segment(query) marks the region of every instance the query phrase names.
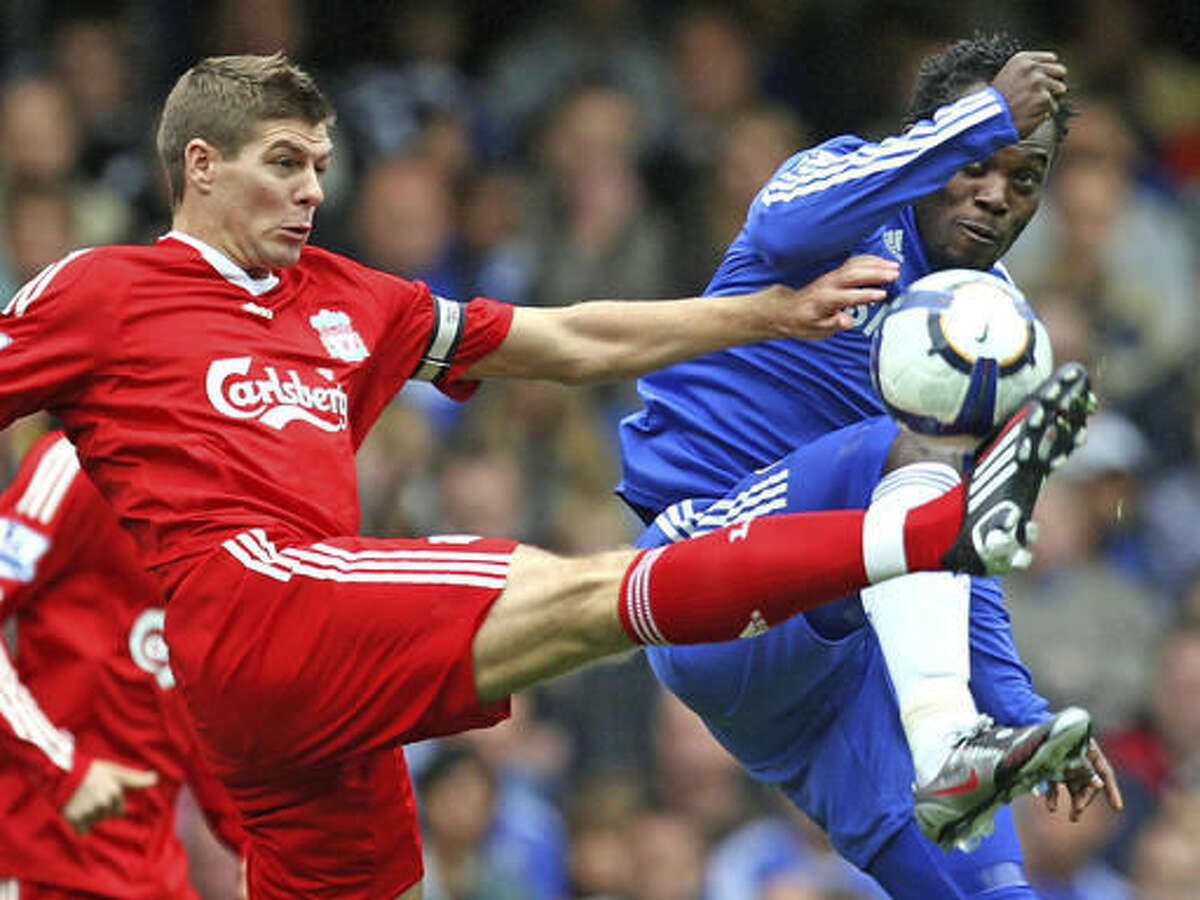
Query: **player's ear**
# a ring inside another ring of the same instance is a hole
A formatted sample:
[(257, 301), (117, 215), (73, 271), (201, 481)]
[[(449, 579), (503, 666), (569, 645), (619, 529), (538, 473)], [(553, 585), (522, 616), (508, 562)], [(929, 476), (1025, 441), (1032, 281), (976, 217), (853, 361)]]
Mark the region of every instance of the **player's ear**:
[(220, 151), (202, 138), (194, 138), (189, 141), (184, 150), (183, 178), (186, 185), (204, 194), (211, 192), (216, 164), (220, 158)]

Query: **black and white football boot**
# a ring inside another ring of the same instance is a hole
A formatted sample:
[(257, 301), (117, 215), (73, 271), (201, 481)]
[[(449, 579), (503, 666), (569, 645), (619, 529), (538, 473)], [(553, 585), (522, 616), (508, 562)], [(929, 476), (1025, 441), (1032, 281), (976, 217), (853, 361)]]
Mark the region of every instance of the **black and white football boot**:
[(957, 541), (943, 557), (946, 569), (978, 575), (994, 575), (1028, 567), (1033, 558), (1030, 546), (1036, 538), (1036, 527), (1031, 521), (1034, 506), (1045, 477), (1085, 441), (1087, 417), (1097, 406), (1085, 368), (1077, 363), (1066, 363), (1045, 380), (997, 430), (983, 440), (975, 455), (975, 463), (967, 478), (964, 521)]

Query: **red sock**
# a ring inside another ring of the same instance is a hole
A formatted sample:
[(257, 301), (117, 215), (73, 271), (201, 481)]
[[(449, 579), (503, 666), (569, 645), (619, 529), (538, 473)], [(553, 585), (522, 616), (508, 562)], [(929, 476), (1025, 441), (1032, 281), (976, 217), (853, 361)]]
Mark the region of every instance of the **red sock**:
[(912, 509), (907, 514), (904, 527), (904, 544), (908, 571), (935, 571), (943, 568), (941, 559), (954, 543), (961, 527), (965, 502), (965, 486), (961, 483), (950, 490), (928, 502)]
[[(864, 531), (865, 513), (858, 510), (803, 513), (763, 517), (701, 536), (644, 552), (633, 561), (624, 578), (619, 597), (619, 615), (625, 631), (634, 642), (646, 644), (678, 644), (716, 642), (757, 634), (793, 615), (855, 591), (877, 580), (910, 572), (941, 568), (940, 559), (956, 538), (962, 519), (963, 494), (961, 486), (911, 511), (901, 520)], [(863, 551), (874, 562), (870, 577)]]

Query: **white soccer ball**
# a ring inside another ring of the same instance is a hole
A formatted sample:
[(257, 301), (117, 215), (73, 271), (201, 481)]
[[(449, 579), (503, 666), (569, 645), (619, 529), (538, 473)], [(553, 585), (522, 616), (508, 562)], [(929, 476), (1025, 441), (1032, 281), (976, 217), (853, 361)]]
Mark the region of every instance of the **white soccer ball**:
[(952, 269), (933, 273), (913, 283), (892, 305), (872, 339), (871, 370), (875, 386), (888, 411), (913, 430), (929, 434), (962, 434), (983, 435), (1005, 419), (1053, 369), (1052, 351), (1047, 331), (1019, 290), (1005, 280), (980, 270)]

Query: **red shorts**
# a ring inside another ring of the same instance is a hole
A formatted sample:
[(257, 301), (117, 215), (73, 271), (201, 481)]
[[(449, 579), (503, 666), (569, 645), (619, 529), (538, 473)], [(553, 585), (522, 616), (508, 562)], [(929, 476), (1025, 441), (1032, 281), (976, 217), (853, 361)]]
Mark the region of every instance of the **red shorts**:
[(514, 541), (458, 538), (400, 539), (335, 538), (303, 546), (275, 546), (258, 530), (239, 535), (194, 570), (169, 600), (165, 630), (173, 668), (215, 772), (228, 787), (250, 837), (250, 897), (392, 898), (421, 878), (420, 847), (413, 798), (398, 745), (493, 724), (508, 716), (508, 700), (482, 705), (475, 692), (471, 646), (475, 634), (505, 584)]

